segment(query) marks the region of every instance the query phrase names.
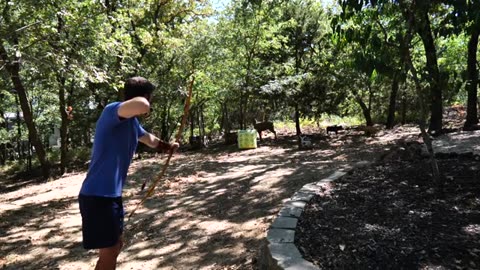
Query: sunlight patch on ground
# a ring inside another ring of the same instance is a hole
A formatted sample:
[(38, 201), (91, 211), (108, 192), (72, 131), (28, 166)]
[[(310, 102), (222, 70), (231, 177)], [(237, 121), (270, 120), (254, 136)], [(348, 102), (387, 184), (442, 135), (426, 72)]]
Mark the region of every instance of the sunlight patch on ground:
[(253, 219), (240, 224), (240, 226), (241, 230), (234, 233), (233, 234), (234, 237), (239, 237), (237, 238), (245, 237), (249, 238), (260, 239), (264, 237), (264, 236), (263, 232), (259, 233), (258, 229), (262, 226), (262, 223), (260, 219)]
[(259, 191), (273, 191), (274, 189), (278, 189), (278, 187), (274, 187), (285, 178), (292, 174), (296, 170), (293, 168), (277, 168), (279, 169), (264, 172), (264, 174), (254, 178), (253, 182), (255, 183), (262, 182), (262, 185), (257, 185), (252, 187), (252, 190)]
[(408, 214), (411, 215), (416, 215), (420, 217), (420, 218), (424, 218), (427, 217), (432, 216), (433, 213), (430, 211), (423, 211), (413, 210), (409, 210)]
[[(32, 219), (23, 226), (18, 228), (14, 227), (10, 230), (5, 238), (0, 238), (1, 241), (7, 243), (22, 242), (21, 249), (9, 251), (9, 254), (13, 261), (19, 263), (38, 260), (53, 260), (56, 258), (60, 260), (68, 256), (72, 248), (81, 245), (80, 221), (77, 216), (70, 214), (76, 211), (78, 212), (76, 204), (72, 203), (69, 207), (56, 213), (57, 218), (49, 219), (44, 218), (48, 212), (38, 218)], [(26, 247), (29, 251), (24, 251)], [(65, 270), (70, 268), (61, 268)]]
[(2, 214), (7, 211), (17, 210), (21, 208), (21, 206), (13, 203), (0, 203), (0, 214)]
[(446, 270), (448, 269), (444, 267), (444, 266), (432, 264), (428, 264), (420, 266), (419, 270)]
[(381, 233), (387, 235), (394, 235), (400, 232), (400, 229), (398, 228), (390, 228), (376, 224), (365, 224), (364, 228), (365, 228), (366, 231), (377, 233)]
[(215, 194), (225, 194), (227, 191), (227, 189), (223, 188), (221, 189), (213, 190), (212, 193)]
[[(29, 203), (36, 204), (44, 203), (50, 201), (52, 197), (59, 199), (75, 196), (77, 196), (84, 178), (85, 174), (76, 174), (68, 177), (53, 181), (42, 183), (25, 190), (21, 191), (15, 191), (3, 194), (0, 198), (0, 203), (4, 202), (15, 201), (14, 205), (20, 206), (25, 205)], [(5, 210), (0, 207), (0, 214)]]
[(333, 160), (338, 161), (347, 161), (348, 157), (348, 155), (346, 154), (343, 154), (339, 155), (337, 157), (333, 158)]
[(463, 227), (463, 230), (467, 233), (471, 235), (475, 235), (480, 234), (480, 224), (471, 224), (465, 227)]
[(207, 220), (196, 224), (199, 229), (204, 230), (204, 231), (207, 235), (214, 234), (220, 232), (228, 232), (231, 228), (235, 226), (236, 224), (227, 221)]

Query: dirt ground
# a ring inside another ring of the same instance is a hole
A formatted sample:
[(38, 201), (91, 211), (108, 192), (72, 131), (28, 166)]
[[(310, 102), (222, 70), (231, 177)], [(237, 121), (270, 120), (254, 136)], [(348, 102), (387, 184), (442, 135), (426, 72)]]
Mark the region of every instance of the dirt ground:
[[(298, 150), (293, 136), (280, 133), (278, 142), (268, 138), (256, 149), (239, 151), (235, 146), (218, 145), (198, 152), (186, 151), (175, 155), (168, 170), (167, 176), (158, 187), (156, 191), (126, 224), (125, 236), (127, 243), (119, 258), (118, 269), (256, 269), (259, 251), (268, 228), (284, 201), (305, 184), (316, 181), (330, 174), (339, 167), (362, 160), (373, 161), (384, 155), (396, 141), (406, 137), (417, 139), (418, 129), (411, 127), (402, 127), (390, 132), (382, 132), (373, 138), (361, 136), (350, 130), (337, 135), (312, 135), (313, 150)], [(96, 257), (95, 251), (85, 251), (81, 245), (81, 221), (76, 197), (86, 173), (77, 171), (50, 182), (14, 181), (3, 176), (0, 180), (0, 269), (93, 269)], [(135, 161), (131, 167), (128, 184), (124, 192), (124, 203), (128, 214), (143, 196), (139, 191), (142, 182), (147, 178), (152, 179), (160, 172), (166, 156), (159, 156)]]

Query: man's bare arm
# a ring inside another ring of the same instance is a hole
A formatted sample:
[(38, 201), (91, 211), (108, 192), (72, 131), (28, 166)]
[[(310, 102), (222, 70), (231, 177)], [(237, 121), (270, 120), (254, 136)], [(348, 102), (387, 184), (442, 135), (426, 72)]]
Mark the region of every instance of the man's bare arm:
[(147, 114), (150, 110), (150, 104), (148, 100), (146, 98), (142, 97), (136, 97), (129, 100), (125, 101), (121, 103), (118, 109), (118, 113), (119, 117), (126, 118), (130, 118), (141, 115)]
[(157, 137), (152, 134), (147, 132), (146, 134), (139, 138), (139, 141), (152, 148), (159, 150), (166, 151), (171, 149), (172, 148), (178, 148), (178, 143), (173, 143), (171, 144), (164, 142)]
[(158, 146), (160, 139), (155, 136), (152, 134), (147, 132), (146, 134), (139, 138), (139, 141), (151, 148), (155, 148)]

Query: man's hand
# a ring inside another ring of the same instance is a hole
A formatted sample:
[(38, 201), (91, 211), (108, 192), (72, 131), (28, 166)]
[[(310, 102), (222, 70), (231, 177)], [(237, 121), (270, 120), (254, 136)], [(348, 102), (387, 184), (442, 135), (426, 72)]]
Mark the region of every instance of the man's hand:
[(172, 148), (174, 152), (175, 151), (179, 148), (179, 143), (175, 142), (170, 144), (171, 150)]
[(156, 150), (160, 152), (163, 151), (170, 151), (170, 150), (174, 151), (179, 148), (179, 144), (175, 142), (176, 143), (166, 143), (160, 140), (159, 140), (157, 145)]

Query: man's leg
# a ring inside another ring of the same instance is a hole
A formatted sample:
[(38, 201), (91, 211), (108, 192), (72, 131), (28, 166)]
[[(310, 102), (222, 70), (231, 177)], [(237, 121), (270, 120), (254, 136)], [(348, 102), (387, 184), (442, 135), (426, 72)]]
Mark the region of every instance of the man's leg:
[(123, 246), (123, 238), (124, 237), (120, 236), (119, 240), (116, 245), (115, 245), (111, 247), (99, 249), (99, 258), (96, 265), (95, 270), (112, 270), (116, 269), (116, 266), (117, 258)]
[(112, 198), (89, 196), (85, 196), (79, 195), (80, 210), (82, 217), (82, 226), (83, 244), (85, 249), (99, 249), (99, 257), (95, 269), (98, 270), (115, 270), (117, 258), (123, 245), (122, 230), (123, 232), (123, 206), (121, 198)]

